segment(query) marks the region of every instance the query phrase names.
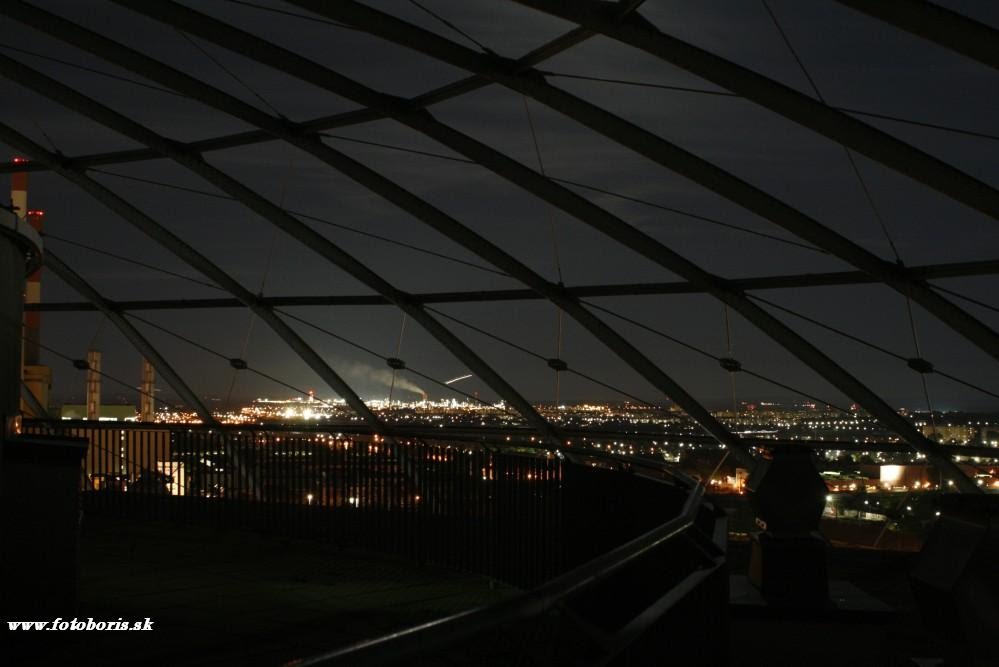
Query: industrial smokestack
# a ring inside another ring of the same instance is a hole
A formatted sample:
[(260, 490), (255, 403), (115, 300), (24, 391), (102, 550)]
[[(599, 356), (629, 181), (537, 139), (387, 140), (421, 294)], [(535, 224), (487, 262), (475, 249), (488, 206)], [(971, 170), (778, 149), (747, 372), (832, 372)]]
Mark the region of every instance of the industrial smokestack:
[[(26, 309), (23, 318), (22, 357), (21, 376), (25, 386), (32, 394), (40, 406), (47, 407), (52, 378), (51, 369), (40, 364), (41, 313), (37, 311), (30, 311)], [(19, 225), (30, 225), (41, 235), (45, 211), (38, 209), (33, 210), (28, 208), (28, 175), (26, 171), (12, 173), (11, 186), (11, 199)], [(39, 304), (41, 296), (41, 267), (28, 276), (25, 285), (25, 305)], [(23, 413), (37, 417), (44, 416), (35, 414), (30, 402), (21, 401), (21, 409)], [(23, 157), (15, 156), (12, 160), (13, 165), (26, 165), (29, 161)]]
[(88, 369), (86, 383), (86, 407), (88, 420), (99, 420), (100, 416), (101, 394), (101, 352), (96, 350), (89, 350), (87, 356)]
[(142, 377), (140, 393), (140, 421), (145, 422), (151, 422), (155, 421), (155, 407), (154, 403), (155, 381), (155, 369), (148, 359), (143, 358), (142, 363)]
[[(27, 217), (27, 189), (28, 175), (26, 171), (12, 172), (10, 197), (16, 220), (16, 225), (20, 226), (30, 224)], [(28, 337), (26, 331), (22, 331), (22, 368), (26, 361), (28, 344), (27, 343)], [(14, 166), (27, 165), (27, 159), (19, 156), (14, 156), (11, 161)], [(24, 314), (26, 326), (28, 314)]]

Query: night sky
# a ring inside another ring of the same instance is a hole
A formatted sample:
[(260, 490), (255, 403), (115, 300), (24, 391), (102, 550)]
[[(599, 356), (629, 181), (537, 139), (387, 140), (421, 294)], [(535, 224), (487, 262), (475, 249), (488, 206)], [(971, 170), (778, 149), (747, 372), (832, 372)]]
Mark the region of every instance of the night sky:
[[(840, 146), (747, 100), (550, 76), (549, 81), (700, 155), (805, 212), (883, 258), (892, 259), (891, 249)], [(771, 1), (771, 7), (829, 104), (999, 135), (999, 84), (994, 70), (830, 1)], [(670, 281), (676, 276), (478, 166), (327, 138), (329, 144), (391, 178), (469, 226), (553, 281), (558, 279), (552, 227), (565, 285)], [(237, 203), (92, 172), (101, 181), (195, 246), (252, 291), (270, 295), (370, 294), (370, 290)], [(287, 209), (395, 239), (480, 265), (486, 263), (316, 159), (278, 141), (207, 154), (205, 158)], [(546, 173), (788, 239), (789, 233), (533, 101), (528, 103)], [(462, 71), (357, 31), (219, 0), (185, 3), (282, 45), (381, 91), (409, 97), (465, 76)], [(905, 264), (912, 265), (994, 259), (999, 251), (998, 222), (863, 157), (855, 159)], [(52, 76), (175, 140), (188, 141), (249, 129), (244, 123), (184, 98), (111, 79), (9, 49), (23, 49), (135, 79), (136, 75), (0, 17), (0, 52)], [(720, 276), (729, 278), (852, 269), (846, 263), (821, 253), (581, 189), (582, 194)], [(639, 11), (660, 29), (811, 95), (811, 89), (759, 0), (649, 1)], [(45, 208), (47, 232), (197, 278), (196, 272), (59, 176), (38, 172), (30, 176), (29, 206)], [(245, 309), (143, 312), (138, 314), (298, 387), (333, 395), (293, 352)], [(915, 356), (904, 298), (885, 286), (871, 285), (766, 291), (760, 295), (908, 357)], [(262, 108), (265, 104), (177, 31), (108, 2), (68, 1), (34, 3), (151, 55)], [(518, 288), (515, 280), (309, 221), (311, 225), (407, 292)], [(133, 142), (4, 79), (0, 121), (69, 156), (138, 147)], [(495, 85), (431, 107), (434, 116), (533, 168), (538, 164), (523, 96)], [(512, 3), (426, 0), (422, 3), (503, 56), (516, 58), (573, 26)], [(725, 311), (719, 301), (704, 295), (663, 295), (594, 300), (670, 335), (726, 357)], [(224, 297), (224, 293), (52, 240), (48, 246), (110, 299)], [(603, 37), (595, 37), (539, 66), (554, 72), (714, 89), (713, 85), (642, 52)], [(925, 408), (919, 376), (901, 362), (783, 314), (778, 315), (897, 407)], [(355, 109), (357, 105), (210, 44), (194, 40), (272, 106), (295, 122)], [(137, 385), (140, 357), (100, 313), (44, 313), (42, 343), (72, 357), (83, 357), (90, 344), (103, 351), (105, 372)], [(545, 356), (554, 355), (556, 311), (548, 302), (532, 301), (434, 307)], [(710, 408), (731, 402), (730, 377), (716, 362), (606, 315), (612, 324)], [(842, 406), (850, 400), (741, 318), (731, 312), (731, 355), (752, 369)], [(999, 184), (999, 141), (885, 121), (865, 120), (994, 186)], [(396, 355), (403, 315), (393, 306), (295, 308), (291, 312), (388, 356)], [(995, 361), (915, 306), (915, 323), (922, 355), (950, 374), (998, 392)], [(664, 397), (566, 317), (562, 357), (574, 368), (653, 403)], [(532, 401), (553, 401), (553, 372), (542, 362), (448, 321), (449, 325)], [(235, 372), (223, 361), (136, 322), (199, 394), (225, 400)], [(313, 330), (293, 324), (366, 399), (386, 397), (384, 363)], [(465, 374), (465, 366), (410, 320), (398, 353), (409, 365), (442, 380)], [(448, 149), (389, 119), (330, 131), (334, 134), (451, 155)], [(107, 171), (214, 192), (213, 187), (168, 159), (100, 167)], [(999, 401), (943, 378), (927, 378), (934, 408), (998, 409)], [(368, 3), (467, 46), (465, 39), (408, 1)], [(83, 399), (83, 374), (49, 353), (57, 399)], [(293, 392), (243, 371), (230, 394), (232, 403)], [(940, 285), (997, 306), (995, 276), (940, 280)], [(735, 385), (738, 400), (797, 400), (787, 391), (741, 375)], [(608, 389), (565, 374), (560, 399), (622, 399)], [(983, 1), (938, 3), (999, 28), (999, 4)], [(81, 301), (78, 295), (47, 272), (42, 293), (45, 301)], [(496, 395), (476, 377), (456, 385), (490, 400)], [(999, 328), (997, 312), (957, 301), (984, 322)], [(406, 377), (434, 397), (454, 395), (419, 378)], [(300, 13), (290, 5), (260, 0), (260, 4)], [(105, 401), (123, 392), (106, 382)], [(396, 387), (396, 399), (419, 397)]]

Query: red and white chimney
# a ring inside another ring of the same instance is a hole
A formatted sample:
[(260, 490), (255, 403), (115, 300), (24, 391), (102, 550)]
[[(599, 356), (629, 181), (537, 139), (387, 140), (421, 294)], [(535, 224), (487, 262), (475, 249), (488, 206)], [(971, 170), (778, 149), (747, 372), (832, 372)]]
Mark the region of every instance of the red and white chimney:
[[(37, 311), (25, 310), (24, 319), (22, 354), (22, 380), (43, 407), (47, 406), (49, 391), (51, 384), (51, 369), (40, 364), (41, 313)], [(19, 224), (30, 225), (41, 235), (45, 213), (41, 209), (28, 209), (28, 174), (26, 170), (12, 173), (11, 186), (11, 202)], [(25, 288), (25, 305), (38, 304), (41, 299), (41, 270), (40, 268), (27, 277)], [(28, 159), (16, 155), (12, 160), (13, 165), (27, 165)], [(22, 411), (28, 414), (33, 414), (33, 410), (22, 401)]]
[[(11, 186), (11, 201), (20, 224), (28, 224), (41, 234), (45, 211), (28, 209), (28, 172), (22, 171), (12, 173)], [(26, 311), (24, 315), (24, 332), (23, 365), (36, 365), (40, 364), (39, 353), (40, 327), (41, 320), (39, 311)], [(41, 269), (39, 268), (26, 279), (25, 304), (36, 304), (40, 302), (41, 294)], [(15, 155), (11, 162), (16, 165), (27, 164), (28, 159)]]

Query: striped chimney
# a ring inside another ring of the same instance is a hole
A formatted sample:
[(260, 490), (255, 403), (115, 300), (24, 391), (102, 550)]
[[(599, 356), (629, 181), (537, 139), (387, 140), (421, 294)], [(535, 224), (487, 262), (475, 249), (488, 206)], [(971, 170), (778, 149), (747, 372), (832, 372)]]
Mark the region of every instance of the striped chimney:
[[(41, 232), (45, 211), (29, 209), (27, 196), (28, 172), (22, 171), (12, 173), (11, 186), (11, 201), (20, 224), (30, 224), (36, 231)], [(36, 311), (24, 313), (23, 365), (38, 365), (40, 361), (39, 341), (40, 337), (40, 313)], [(25, 304), (36, 304), (40, 302), (41, 294), (41, 270), (40, 268), (27, 277), (25, 289)], [(20, 156), (14, 156), (11, 161), (15, 165), (26, 165), (29, 160)]]

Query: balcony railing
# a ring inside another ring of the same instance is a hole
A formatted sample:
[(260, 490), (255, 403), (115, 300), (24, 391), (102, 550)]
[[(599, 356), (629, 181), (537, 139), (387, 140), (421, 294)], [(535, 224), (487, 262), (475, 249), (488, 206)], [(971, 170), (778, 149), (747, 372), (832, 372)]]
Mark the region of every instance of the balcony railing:
[[(576, 638), (561, 648), (584, 662), (630, 660), (666, 642), (675, 647), (694, 640), (693, 624), (724, 622), (728, 582), (724, 559), (725, 521), (704, 500), (703, 487), (660, 462), (574, 449), (572, 456), (539, 446), (506, 447), (478, 442), (437, 442), (424, 437), (352, 435), (320, 428), (307, 430), (51, 421), (28, 421), (25, 431), (87, 438), (91, 444), (83, 467), (84, 511), (93, 514), (212, 523), (383, 551), (493, 577), (526, 591), (499, 604), (461, 614), (377, 640), (306, 660), (306, 664), (379, 664), (397, 661), (455, 659), (465, 662), (503, 664), (547, 649), (553, 636)], [(707, 664), (715, 664), (727, 647), (699, 651)]]

